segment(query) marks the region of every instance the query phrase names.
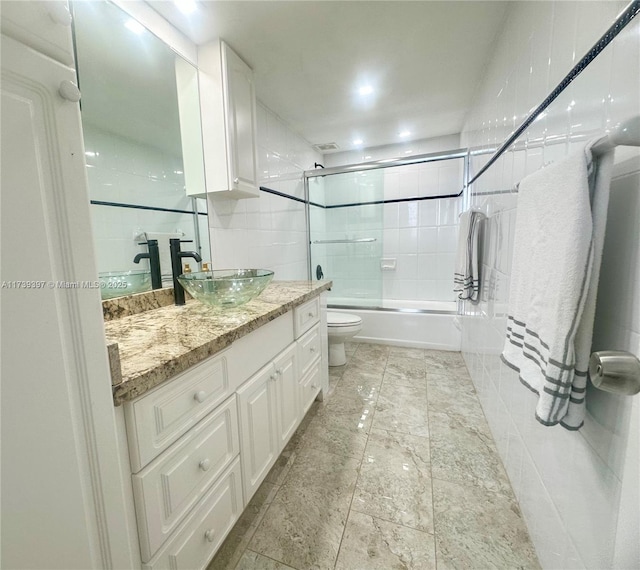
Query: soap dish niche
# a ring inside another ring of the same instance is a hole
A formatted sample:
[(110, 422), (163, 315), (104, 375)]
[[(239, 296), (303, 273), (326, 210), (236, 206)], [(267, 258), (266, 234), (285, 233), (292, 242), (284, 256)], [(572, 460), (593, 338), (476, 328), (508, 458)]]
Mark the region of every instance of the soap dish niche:
[(382, 271), (394, 271), (396, 270), (397, 260), (396, 258), (381, 258), (380, 263), (380, 267)]

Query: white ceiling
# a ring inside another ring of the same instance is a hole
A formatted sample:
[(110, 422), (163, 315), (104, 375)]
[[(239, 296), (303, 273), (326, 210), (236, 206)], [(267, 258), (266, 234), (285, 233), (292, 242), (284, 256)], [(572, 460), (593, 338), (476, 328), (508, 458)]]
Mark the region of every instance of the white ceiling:
[[(198, 1), (198, 11), (185, 17), (170, 0), (149, 0), (150, 5), (197, 44), (221, 37), (254, 69), (258, 98), (312, 144), (336, 142), (342, 151), (354, 148), (353, 140), (360, 137), (368, 147), (399, 142), (398, 132), (408, 130), (410, 141), (460, 132), (468, 108), (472, 100), (509, 4), (503, 1), (368, 1)], [(358, 95), (358, 87), (371, 84), (375, 93), (365, 97)]]

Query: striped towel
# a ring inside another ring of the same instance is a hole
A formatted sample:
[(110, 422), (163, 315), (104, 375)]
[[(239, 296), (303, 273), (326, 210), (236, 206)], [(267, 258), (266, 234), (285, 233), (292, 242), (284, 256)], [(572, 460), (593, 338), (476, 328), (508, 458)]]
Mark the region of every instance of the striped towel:
[(454, 290), (458, 295), (459, 299), (477, 302), (479, 298), (479, 274), (478, 251), (478, 241), (480, 222), (484, 214), (476, 210), (469, 210), (461, 214), (460, 219), (458, 244), (454, 277)]
[(613, 156), (613, 151), (594, 159), (590, 150), (593, 141), (583, 149), (526, 177), (519, 186), (507, 333), (502, 359), (505, 364), (518, 372), (520, 381), (539, 396), (535, 414), (538, 421), (547, 426), (559, 424), (568, 429), (576, 430), (583, 426), (588, 365), (591, 347), (597, 288), (606, 221)]

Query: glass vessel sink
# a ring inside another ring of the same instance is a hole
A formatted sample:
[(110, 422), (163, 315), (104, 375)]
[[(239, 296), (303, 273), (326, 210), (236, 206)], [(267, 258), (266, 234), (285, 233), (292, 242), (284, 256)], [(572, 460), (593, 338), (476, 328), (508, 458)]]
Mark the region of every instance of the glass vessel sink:
[(273, 271), (261, 269), (225, 269), (183, 274), (178, 277), (179, 282), (191, 296), (203, 303), (223, 307), (235, 307), (243, 304), (258, 296), (262, 292), (272, 279), (274, 275)]
[(130, 270), (128, 271), (99, 273), (99, 279), (102, 299), (109, 299), (151, 290), (151, 275), (150, 271), (140, 270)]

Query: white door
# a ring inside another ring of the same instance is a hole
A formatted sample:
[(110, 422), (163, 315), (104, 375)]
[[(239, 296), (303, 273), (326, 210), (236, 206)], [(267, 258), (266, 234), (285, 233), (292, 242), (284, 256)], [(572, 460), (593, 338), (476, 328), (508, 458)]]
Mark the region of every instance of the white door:
[(278, 395), (278, 409), (280, 449), (284, 447), (294, 432), (299, 423), (300, 415), (300, 400), (297, 364), (297, 346), (294, 342), (288, 349), (282, 352), (274, 362), (276, 368)]
[(75, 71), (3, 35), (2, 42), (1, 115), (1, 263), (0, 267), (1, 355), (2, 504), (1, 567), (6, 568), (81, 568), (130, 567), (134, 562), (122, 533), (126, 533), (122, 478), (118, 462), (114, 412), (106, 350), (99, 289), (84, 288), (83, 281), (96, 280), (78, 103), (64, 98), (57, 93), (63, 81), (75, 82)]
[(276, 378), (274, 364), (268, 364), (256, 374), (237, 392), (241, 435), (241, 451), (245, 496), (245, 502), (249, 501), (276, 460), (280, 452), (277, 428)]

